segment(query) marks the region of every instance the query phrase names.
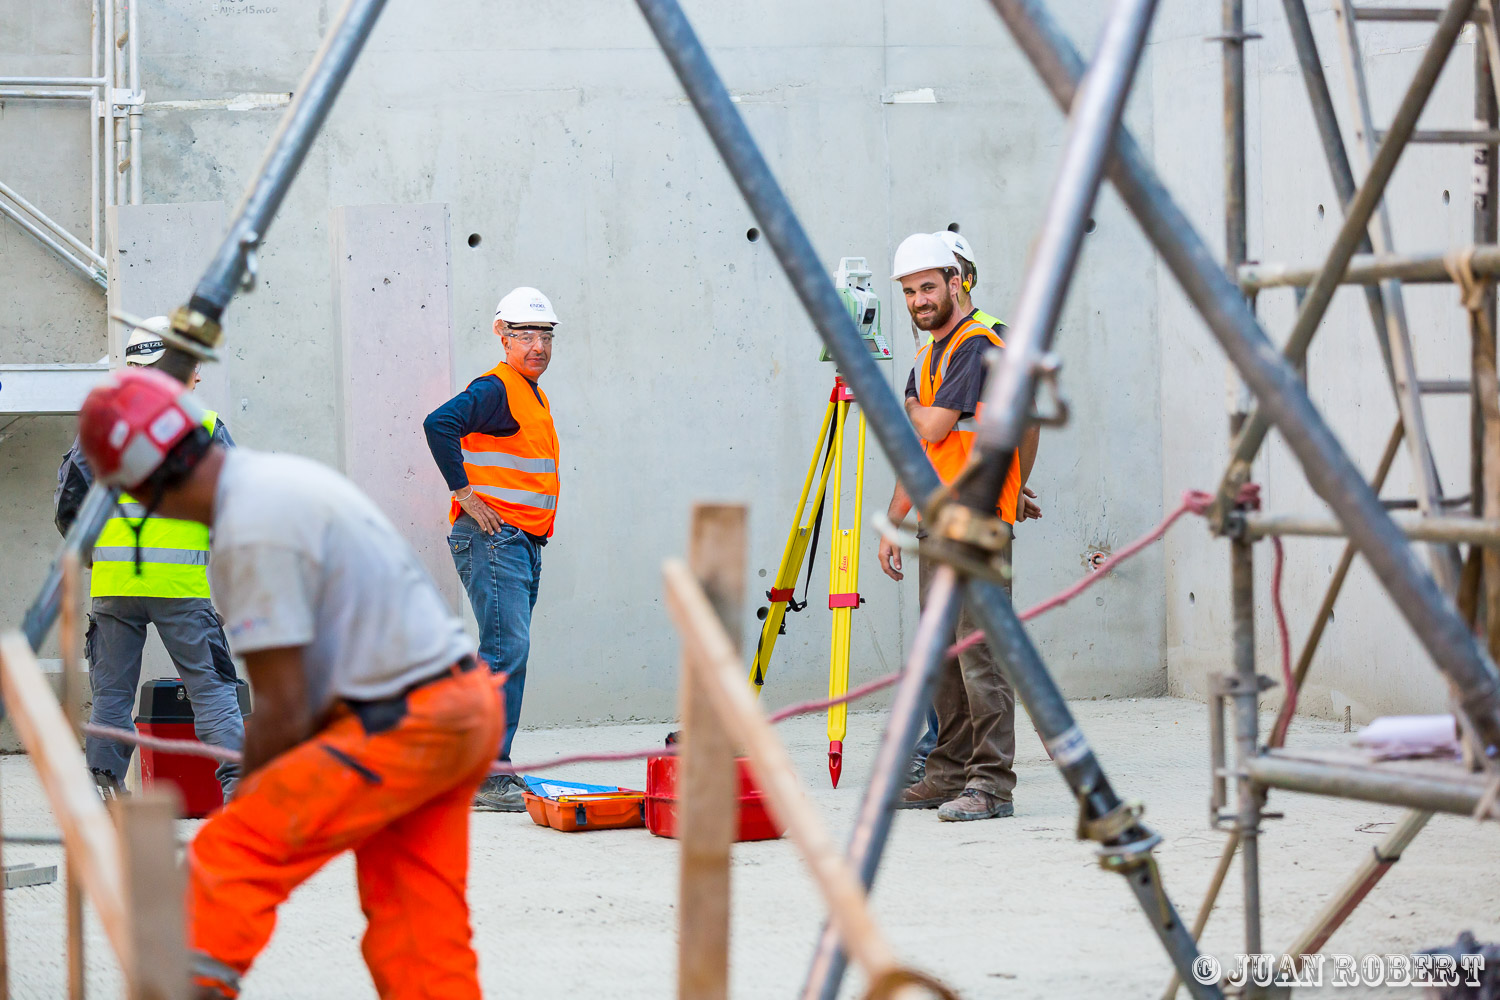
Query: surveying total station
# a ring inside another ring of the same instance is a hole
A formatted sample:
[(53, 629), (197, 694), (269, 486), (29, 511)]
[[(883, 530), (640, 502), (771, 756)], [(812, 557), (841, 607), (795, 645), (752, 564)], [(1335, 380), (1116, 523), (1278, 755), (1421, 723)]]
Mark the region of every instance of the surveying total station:
[[(785, 615), (808, 607), (807, 587), (802, 602), (795, 601), (794, 590), (806, 556), (810, 582), (831, 475), (829, 592), (828, 605), (833, 614), (828, 690), (829, 699), (843, 696), (848, 690), (852, 613), (863, 601), (857, 589), (865, 457), (865, 421), (862, 411), (857, 416), (853, 520), (845, 527), (841, 515), (845, 428), (854, 396), (836, 371), (830, 396), (772, 589), (765, 593), (770, 603), (757, 611), (763, 623), (749, 677), (757, 695), (763, 686), (777, 638), (785, 632)], [(878, 360), (891, 360), (891, 351), (880, 330), (881, 305), (866, 258), (846, 257), (841, 259), (833, 280), (869, 352)], [(843, 743), (847, 725), (847, 705), (841, 703), (828, 708), (829, 770), (833, 786), (837, 788), (842, 768)], [(818, 360), (833, 360), (824, 347)]]

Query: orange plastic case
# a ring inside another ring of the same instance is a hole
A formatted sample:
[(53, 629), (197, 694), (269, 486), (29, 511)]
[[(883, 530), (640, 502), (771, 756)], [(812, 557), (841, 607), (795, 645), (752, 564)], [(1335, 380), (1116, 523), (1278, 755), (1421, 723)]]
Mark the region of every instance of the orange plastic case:
[(623, 790), (616, 792), (564, 795), (553, 798), (540, 796), (528, 791), (524, 795), (529, 815), (537, 825), (567, 832), (641, 827), (645, 825), (645, 793)]

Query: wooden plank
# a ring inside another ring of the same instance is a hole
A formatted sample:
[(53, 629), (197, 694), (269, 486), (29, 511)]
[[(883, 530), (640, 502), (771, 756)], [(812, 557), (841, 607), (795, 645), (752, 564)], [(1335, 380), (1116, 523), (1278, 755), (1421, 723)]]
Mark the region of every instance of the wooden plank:
[[(681, 1000), (723, 1000), (727, 997), (730, 918), (730, 855), (737, 825), (737, 782), (733, 744), (716, 718), (696, 669), (688, 662), (693, 652), (684, 644), (679, 695), (681, 719), (678, 820), (680, 861), (678, 995)], [(701, 581), (707, 613), (715, 618), (731, 648), (737, 650), (743, 606), (747, 536), (745, 507), (698, 504), (693, 509), (689, 554), (694, 587)]]
[(664, 566), (667, 604), (687, 648), (686, 663), (697, 672), (697, 679), (724, 728), (748, 753), (759, 787), (806, 862), (822, 894), (845, 949), (871, 980), (891, 974), (897, 968), (892, 949), (869, 911), (864, 890), (828, 832), (798, 779), (788, 754), (743, 682), (744, 665), (709, 601), (686, 565), (671, 559)]
[[(77, 552), (68, 552), (63, 557), (62, 596), (60, 609), (59, 636), (61, 656), (62, 706), (76, 742), (80, 738), (82, 697), (79, 648), (81, 639), (80, 616), (80, 561)], [(86, 989), (86, 967), (83, 890), (76, 859), (69, 851), (65, 854), (66, 876), (66, 958), (68, 977), (68, 995), (71, 1000), (83, 1000)]]
[(0, 692), (15, 728), (32, 761), (62, 833), (66, 849), (78, 861), (80, 878), (111, 944), (123, 962), (129, 939), (124, 907), (118, 836), (89, 775), (83, 754), (22, 632), (12, 631), (0, 636)]
[(190, 986), (184, 919), (185, 876), (177, 861), (175, 820), (181, 808), (178, 796), (167, 785), (116, 801), (129, 920), (130, 951), (121, 964), (127, 970), (128, 1000), (189, 1000)]

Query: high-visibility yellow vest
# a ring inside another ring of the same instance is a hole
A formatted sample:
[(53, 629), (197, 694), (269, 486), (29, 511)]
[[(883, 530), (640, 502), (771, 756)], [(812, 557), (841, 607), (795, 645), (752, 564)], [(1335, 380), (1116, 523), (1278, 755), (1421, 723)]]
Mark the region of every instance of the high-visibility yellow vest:
[[(146, 506), (122, 491), (114, 515), (106, 523), (94, 546), (91, 585), (91, 597), (115, 597), (209, 598), (211, 594), (207, 571), (210, 542), (209, 527), (197, 522), (152, 516), (146, 521), (140, 533), (140, 566), (137, 574), (136, 557), (137, 537), (131, 525), (146, 516)], [(208, 411), (203, 425), (212, 434), (217, 418), (216, 411)]]

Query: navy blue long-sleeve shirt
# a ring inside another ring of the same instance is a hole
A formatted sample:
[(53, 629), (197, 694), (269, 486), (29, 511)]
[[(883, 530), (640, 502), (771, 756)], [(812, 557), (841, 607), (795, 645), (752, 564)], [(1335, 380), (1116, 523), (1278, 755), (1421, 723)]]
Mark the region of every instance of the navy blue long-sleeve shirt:
[[(471, 433), (480, 433), (496, 437), (508, 437), (519, 432), (520, 426), (510, 411), (505, 384), (497, 376), (487, 375), (474, 380), (466, 389), (433, 411), (424, 419), (423, 427), (430, 451), (449, 489), (456, 492), (468, 486), (468, 479), (463, 467), (462, 437)], [(538, 545), (546, 545), (546, 537), (528, 534)], [(528, 378), (528, 383), (540, 401), (540, 393)]]
[(423, 426), (429, 449), (450, 490), (456, 492), (468, 486), (468, 479), (463, 467), (461, 440), (466, 434), (479, 433), (497, 437), (508, 437), (518, 432), (521, 428), (510, 412), (505, 385), (497, 376), (489, 375), (476, 379), (463, 391), (433, 411), (424, 419)]

